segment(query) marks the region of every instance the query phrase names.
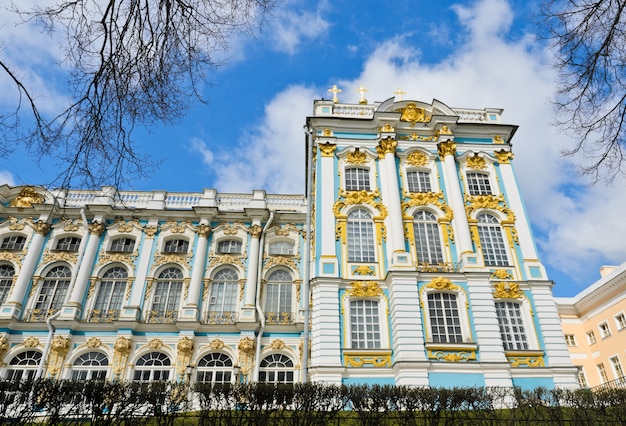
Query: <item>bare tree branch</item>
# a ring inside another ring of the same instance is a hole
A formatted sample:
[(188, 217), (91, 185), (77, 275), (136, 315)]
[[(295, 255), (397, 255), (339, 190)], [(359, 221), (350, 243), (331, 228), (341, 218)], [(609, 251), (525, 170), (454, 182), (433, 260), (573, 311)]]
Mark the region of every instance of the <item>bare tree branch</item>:
[[(206, 85), (207, 72), (221, 65), (219, 54), (228, 51), (230, 37), (243, 33), (252, 34), (278, 0), (109, 0), (104, 2), (95, 0), (68, 0), (49, 7), (37, 7), (32, 10), (12, 9), (26, 20), (41, 21), (49, 32), (62, 31), (66, 36), (64, 65), (70, 69), (69, 89), (72, 101), (67, 108), (54, 117), (43, 117), (37, 106), (36, 97), (11, 69), (11, 65), (0, 58), (0, 71), (4, 71), (15, 84), (20, 100), (13, 113), (0, 116), (0, 133), (17, 143), (24, 143), (43, 160), (51, 156), (59, 160), (60, 172), (53, 183), (65, 187), (76, 185), (92, 187), (108, 184), (118, 186), (132, 177), (149, 175), (156, 164), (149, 158), (139, 152), (132, 138), (136, 126), (150, 127), (158, 123), (173, 124), (184, 116), (194, 99), (204, 102), (201, 92)], [(24, 112), (22, 98), (27, 101), (29, 118), (34, 124), (25, 132), (20, 118)], [(8, 149), (4, 148), (0, 155), (8, 155)]]

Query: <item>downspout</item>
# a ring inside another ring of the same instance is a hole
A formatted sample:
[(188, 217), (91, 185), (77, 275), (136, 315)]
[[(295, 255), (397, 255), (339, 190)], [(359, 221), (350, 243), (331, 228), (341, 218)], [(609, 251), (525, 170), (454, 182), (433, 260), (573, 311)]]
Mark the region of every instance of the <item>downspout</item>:
[(77, 279), (78, 274), (86, 248), (89, 237), (90, 239), (89, 229), (89, 225), (85, 213), (85, 208), (83, 207), (80, 212), (81, 217), (84, 225), (87, 231), (87, 238), (82, 238), (79, 246), (78, 255), (76, 265), (76, 269), (71, 278), (69, 286), (69, 294), (71, 295), (74, 286)]
[(264, 240), (266, 232), (273, 220), (274, 216), (274, 211), (270, 211), (270, 216), (261, 233), (259, 244), (259, 257), (257, 269), (257, 276), (255, 300), (256, 309), (259, 316), (260, 324), (260, 328), (258, 332), (255, 349), (254, 366), (252, 377), (253, 383), (258, 381), (260, 363), (259, 356), (260, 356), (261, 340), (264, 332), (265, 324), (265, 320), (264, 313), (261, 307), (260, 300), (260, 292), (262, 273), (262, 264), (264, 248)]
[(306, 222), (304, 256), (303, 286), (302, 295), (304, 299), (304, 318), (303, 351), (300, 378), (301, 382), (308, 382), (309, 345), (310, 321), (310, 288), (309, 283), (310, 279), (311, 257), (311, 244), (312, 240), (311, 236), (312, 220), (312, 171), (313, 149), (312, 130), (308, 123), (304, 128), (306, 136), (307, 161), (306, 182)]
[(48, 336), (44, 348), (41, 361), (40, 361), (35, 377), (35, 381), (41, 378), (43, 371), (43, 367), (48, 357), (50, 346), (54, 335), (55, 329), (54, 325), (52, 324), (52, 320), (59, 316), (62, 311), (60, 310), (47, 318), (46, 323), (48, 327)]

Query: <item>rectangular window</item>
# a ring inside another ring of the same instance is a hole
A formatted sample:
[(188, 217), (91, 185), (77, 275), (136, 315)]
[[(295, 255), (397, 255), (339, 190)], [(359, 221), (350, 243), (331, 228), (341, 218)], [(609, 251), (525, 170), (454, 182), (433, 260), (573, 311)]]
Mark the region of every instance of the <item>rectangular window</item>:
[(618, 330), (620, 330), (626, 328), (626, 318), (624, 314), (625, 313), (621, 313), (615, 316), (615, 320), (617, 325)]
[(565, 337), (565, 339), (567, 346), (577, 346), (575, 336), (571, 334), (566, 334)]
[(578, 376), (577, 374), (579, 386), (582, 388), (586, 388), (588, 387), (588, 383), (585, 375), (583, 367), (578, 367)]
[(345, 171), (345, 189), (348, 191), (358, 191), (363, 190), (370, 191), (370, 186), (369, 169), (363, 168), (346, 168)]
[(431, 184), (430, 179), (430, 173), (422, 171), (409, 171), (407, 174), (408, 191), (412, 193), (417, 193), (432, 192)]
[(128, 253), (132, 253), (134, 249), (135, 240), (130, 238), (118, 238), (111, 243), (110, 251), (113, 252)]
[(4, 238), (1, 244), (0, 249), (5, 250), (22, 250), (25, 244), (26, 238), (22, 236), (14, 235)]
[(469, 172), (466, 176), (467, 176), (467, 182), (468, 188), (470, 195), (487, 195), (492, 194), (492, 191), (488, 175), (484, 173)]
[(460, 319), (457, 304), (457, 300), (456, 295), (448, 293), (428, 293), (428, 299), (429, 315), (431, 330), (432, 342), (441, 343), (463, 343), (463, 338)]
[(597, 363), (597, 368), (600, 378), (602, 384), (609, 382), (608, 377), (604, 364), (602, 363), (598, 364)]
[(595, 335), (593, 331), (590, 331), (586, 333), (587, 338), (589, 345), (592, 345), (596, 343), (596, 340)]
[(350, 305), (351, 349), (375, 349), (381, 347), (381, 337), (379, 321), (379, 316), (378, 301), (372, 300), (351, 300)]
[(496, 302), (496, 311), (501, 335), (505, 350), (526, 350), (529, 348), (525, 331), (520, 304), (515, 302), (506, 301), (502, 302)]
[(165, 242), (163, 253), (188, 253), (189, 242), (187, 240), (179, 239), (172, 239)]
[(241, 253), (242, 249), (242, 242), (237, 240), (223, 240), (218, 243), (217, 250), (218, 253), (225, 254), (229, 253), (232, 254), (237, 254)]
[(598, 325), (598, 327), (600, 331), (601, 338), (603, 338), (603, 339), (608, 337), (611, 336), (611, 332), (609, 326), (607, 322), (603, 322)]
[(73, 252), (78, 251), (80, 245), (81, 239), (77, 237), (67, 237), (59, 240), (58, 241), (56, 246), (56, 250), (61, 251), (69, 251)]
[(614, 356), (609, 358), (616, 376), (619, 379), (624, 377), (624, 372), (622, 367), (618, 356)]

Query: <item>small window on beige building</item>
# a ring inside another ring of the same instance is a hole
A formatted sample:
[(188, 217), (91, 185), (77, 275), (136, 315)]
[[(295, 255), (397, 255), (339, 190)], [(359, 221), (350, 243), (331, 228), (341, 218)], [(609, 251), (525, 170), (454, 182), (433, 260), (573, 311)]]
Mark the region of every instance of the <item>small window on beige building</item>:
[(575, 336), (571, 334), (566, 334), (565, 337), (565, 339), (567, 346), (577, 346)]
[(617, 325), (618, 330), (620, 330), (626, 328), (626, 316), (623, 314), (625, 313), (621, 313), (615, 316), (615, 320)]
[(610, 358), (609, 358), (615, 373), (616, 378), (623, 378), (624, 376), (624, 371), (621, 364), (618, 356), (617, 355)]
[(600, 331), (600, 334), (603, 339), (608, 337), (611, 336), (611, 332), (608, 324), (605, 320), (605, 322), (599, 324), (598, 327)]
[(592, 345), (596, 343), (596, 340), (595, 335), (593, 331), (586, 332), (587, 338), (589, 345)]
[(605, 367), (603, 363), (599, 363), (601, 364), (597, 364), (597, 367), (601, 382), (603, 384), (609, 381), (608, 378), (608, 376)]
[(588, 387), (588, 383), (585, 375), (583, 367), (578, 366), (578, 375), (577, 375), (579, 386), (582, 388), (586, 388)]

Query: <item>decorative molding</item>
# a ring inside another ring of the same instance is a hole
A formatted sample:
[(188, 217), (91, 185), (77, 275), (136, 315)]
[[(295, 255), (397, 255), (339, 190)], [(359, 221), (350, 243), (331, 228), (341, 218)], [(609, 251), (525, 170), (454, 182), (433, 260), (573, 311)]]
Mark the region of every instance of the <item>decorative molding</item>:
[(98, 348), (102, 346), (102, 342), (99, 338), (95, 337), (90, 337), (85, 344), (86, 347), (93, 349)]
[(468, 168), (474, 170), (483, 170), (487, 168), (487, 165), (485, 159), (476, 154), (473, 156), (468, 158), (466, 163)]
[(355, 275), (359, 275), (363, 276), (364, 275), (371, 276), (375, 275), (375, 271), (369, 266), (365, 265), (360, 265), (353, 269), (352, 273)]
[(350, 152), (347, 156), (346, 159), (346, 163), (351, 164), (359, 165), (367, 163), (367, 157), (365, 153), (359, 150), (359, 148), (356, 148), (354, 152)]
[(240, 341), (238, 345), (239, 357), (239, 364), (241, 373), (247, 378), (251, 370), (253, 359), (254, 358), (255, 342), (252, 338), (248, 337), (243, 337)]
[(431, 117), (427, 117), (425, 109), (417, 106), (416, 104), (411, 102), (406, 105), (405, 107), (398, 110), (401, 114), (400, 120), (406, 122), (410, 122), (413, 128), (417, 122), (429, 122)]
[(27, 219), (24, 219), (20, 220), (14, 217), (10, 216), (9, 215), (8, 219), (11, 223), (11, 225), (9, 225), (9, 230), (14, 231), (20, 231), (24, 230), (25, 226), (24, 221)]
[(229, 264), (236, 265), (243, 269), (245, 269), (243, 262), (243, 256), (235, 256), (230, 254), (218, 255), (214, 255), (213, 253), (209, 253), (209, 267), (213, 267), (224, 264)]
[(358, 368), (370, 365), (376, 368), (387, 367), (391, 367), (391, 351), (387, 350), (388, 351), (344, 351), (344, 365), (347, 367), (353, 367)]
[(437, 277), (427, 284), (426, 283), (426, 287), (431, 289), (438, 290), (443, 290), (456, 291), (460, 289), (460, 287), (452, 283), (449, 279), (441, 277)]
[(65, 357), (69, 351), (70, 347), (70, 338), (58, 335), (52, 339), (50, 346), (50, 352), (48, 360), (48, 373), (55, 379), (62, 367)]
[(223, 341), (219, 339), (216, 338), (211, 341), (209, 347), (213, 350), (219, 350), (223, 349), (225, 345)]
[(159, 227), (157, 226), (149, 226), (147, 225), (143, 227), (143, 231), (146, 236), (146, 238), (154, 238), (156, 234), (159, 230)]
[(456, 152), (456, 144), (449, 140), (444, 142), (440, 142), (438, 145), (438, 153), (439, 155), (441, 160), (444, 160), (446, 156), (451, 155), (451, 156), (455, 156)]
[(252, 238), (259, 238), (262, 232), (262, 230), (263, 228), (259, 225), (256, 224), (251, 226), (248, 229), (248, 231)]
[(185, 377), (186, 368), (190, 363), (191, 358), (195, 347), (195, 343), (193, 339), (189, 337), (185, 336), (178, 340), (177, 351), (176, 370), (180, 377)]
[(132, 349), (132, 340), (123, 336), (119, 336), (116, 340), (114, 344), (114, 353), (112, 367), (112, 371), (116, 379), (120, 379), (124, 370), (126, 366), (129, 355)]
[(491, 278), (496, 278), (502, 280), (506, 280), (513, 279), (512, 275), (507, 270), (503, 269), (499, 269), (492, 272)]
[(378, 297), (383, 295), (383, 292), (378, 283), (374, 281), (353, 281), (351, 284), (351, 288), (346, 290), (346, 295), (350, 297)]
[(415, 152), (412, 152), (407, 156), (405, 160), (407, 165), (416, 167), (425, 166), (429, 161), (428, 157), (423, 152), (417, 151), (413, 151)]
[(2, 335), (1, 337), (0, 335), (0, 367), (5, 366), (6, 364), (3, 360), (5, 355), (8, 353), (9, 347), (8, 341), (6, 337), (7, 336)]
[(342, 216), (342, 210), (349, 205), (368, 204), (379, 210), (379, 216), (374, 219), (385, 219), (388, 214), (387, 209), (380, 200), (381, 198), (378, 189), (374, 191), (370, 192), (365, 190), (357, 191), (341, 191), (339, 200), (333, 205), (333, 211), (336, 217)]
[(36, 192), (33, 187), (24, 187), (20, 192), (9, 204), (10, 207), (25, 208), (32, 207), (33, 204), (41, 204), (45, 202), (44, 196)]
[(263, 270), (266, 270), (278, 265), (288, 266), (294, 270), (294, 271), (298, 271), (299, 269), (295, 262), (293, 257), (289, 256), (275, 255), (277, 256), (272, 256), (268, 257), (265, 263), (264, 262)]
[(385, 138), (387, 139), (381, 139), (379, 143), (376, 148), (379, 159), (383, 159), (386, 154), (395, 154), (397, 146), (397, 141), (390, 137)]
[(318, 144), (319, 147), (322, 154), (322, 157), (331, 157), (333, 156), (337, 146), (334, 144), (328, 143), (324, 143), (326, 144)]
[(51, 228), (51, 224), (41, 221), (42, 220), (37, 221), (33, 221), (31, 217), (31, 225), (35, 232), (44, 236), (48, 233)]
[(40, 344), (40, 340), (33, 336), (29, 336), (24, 342), (24, 346), (28, 348), (35, 348), (39, 346)]
[(276, 339), (272, 341), (270, 345), (270, 348), (274, 350), (281, 350), (285, 348), (286, 346), (285, 342), (283, 340), (279, 339)]
[(530, 368), (537, 368), (545, 366), (544, 359), (544, 355), (543, 351), (506, 351), (505, 354), (512, 368), (517, 368), (523, 366)]
[(494, 298), (507, 299), (517, 299), (522, 297), (524, 293), (520, 288), (520, 286), (518, 283), (510, 282), (501, 282), (496, 284), (493, 292)]
[(514, 159), (514, 154), (510, 151), (504, 150), (504, 149), (499, 151), (495, 151), (494, 154), (498, 160), (499, 164), (510, 164), (510, 161)]
[(210, 233), (212, 229), (210, 225), (204, 224), (200, 224), (195, 227), (195, 232), (201, 237), (207, 238)]
[(162, 340), (157, 338), (153, 338), (148, 344), (147, 346), (152, 349), (158, 350), (159, 349), (163, 346), (163, 344)]
[(457, 363), (466, 362), (476, 360), (476, 350), (464, 351), (452, 351), (444, 350), (428, 349), (428, 359), (435, 359), (444, 362)]
[(106, 229), (104, 224), (95, 221), (88, 225), (89, 232), (97, 236), (101, 236), (102, 234), (105, 230)]
[(67, 252), (63, 251), (53, 252), (46, 250), (43, 255), (41, 263), (44, 264), (60, 261), (66, 262), (71, 264), (75, 264), (77, 260), (78, 254), (75, 252)]

